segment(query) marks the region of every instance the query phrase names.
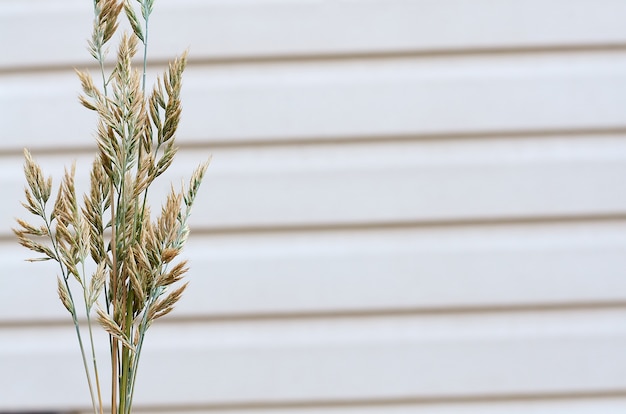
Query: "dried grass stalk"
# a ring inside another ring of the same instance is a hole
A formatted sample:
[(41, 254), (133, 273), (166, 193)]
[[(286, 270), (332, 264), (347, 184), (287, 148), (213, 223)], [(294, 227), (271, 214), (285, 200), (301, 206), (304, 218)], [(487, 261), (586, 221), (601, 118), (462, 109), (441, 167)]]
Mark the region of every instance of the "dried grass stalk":
[[(53, 260), (59, 263), (58, 295), (74, 321), (95, 413), (104, 413), (104, 408), (93, 341), (91, 317), (95, 307), (99, 324), (110, 334), (112, 378), (111, 413), (130, 413), (139, 360), (146, 331), (155, 320), (170, 313), (186, 288), (188, 283), (180, 284), (188, 270), (187, 261), (177, 261), (189, 233), (187, 221), (208, 163), (201, 164), (193, 174), (187, 189), (171, 190), (158, 216), (153, 218), (147, 200), (150, 185), (171, 166), (176, 153), (175, 136), (180, 121), (182, 76), (187, 60), (186, 52), (173, 61), (147, 96), (145, 89), (149, 18), (153, 8), (153, 0), (137, 0), (140, 14), (130, 0), (95, 0), (93, 32), (87, 47), (100, 66), (102, 86), (98, 87), (87, 71), (76, 71), (82, 87), (81, 104), (98, 115), (96, 138), (98, 151), (90, 172), (90, 189), (80, 200), (76, 194), (74, 165), (65, 171), (53, 205), (49, 205), (52, 189), (52, 177), (46, 178), (28, 150), (24, 150), (26, 186), (24, 207), (44, 223), (38, 227), (18, 218), (15, 231), (19, 244), (41, 255), (31, 261)], [(133, 33), (121, 36), (114, 68), (110, 74), (105, 71), (106, 46), (116, 33), (122, 10), (129, 20)], [(76, 291), (82, 293), (89, 332), (89, 351), (85, 347), (77, 313)], [(143, 47), (143, 71), (133, 67), (133, 59), (141, 43)], [(87, 261), (95, 262), (96, 270), (91, 274), (84, 274)]]

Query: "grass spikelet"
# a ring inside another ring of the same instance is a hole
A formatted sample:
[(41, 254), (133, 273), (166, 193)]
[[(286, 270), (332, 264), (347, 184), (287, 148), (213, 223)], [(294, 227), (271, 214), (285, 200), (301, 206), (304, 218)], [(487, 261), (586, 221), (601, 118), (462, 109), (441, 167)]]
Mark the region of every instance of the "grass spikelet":
[(66, 285), (61, 279), (60, 277), (57, 277), (57, 291), (60, 299), (65, 308), (72, 314), (75, 312), (72, 300), (70, 296), (69, 290)]
[(123, 330), (113, 319), (108, 313), (101, 308), (98, 308), (96, 312), (98, 316), (98, 321), (103, 328), (113, 337), (117, 340), (121, 342), (124, 346), (132, 350), (134, 347), (130, 342), (126, 336)]
[(157, 319), (162, 317), (168, 314), (173, 310), (174, 306), (179, 300), (181, 298), (182, 294), (187, 287), (188, 283), (186, 283), (181, 286), (167, 295), (165, 298), (158, 301), (153, 304), (148, 310), (148, 315), (147, 319), (149, 324), (150, 324)]

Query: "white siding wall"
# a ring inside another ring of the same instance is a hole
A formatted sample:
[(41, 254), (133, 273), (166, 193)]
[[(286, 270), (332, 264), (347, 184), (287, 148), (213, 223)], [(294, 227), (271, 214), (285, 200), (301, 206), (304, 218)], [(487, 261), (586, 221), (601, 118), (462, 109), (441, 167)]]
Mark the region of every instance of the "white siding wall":
[[(191, 63), (185, 79), (181, 151), (169, 179), (189, 175), (192, 165), (214, 154), (193, 220), (193, 234), (186, 252), (192, 263), (189, 291), (173, 316), (154, 327), (148, 338), (136, 394), (137, 413), (356, 414), (622, 413), (626, 411), (626, 5), (623, 0), (345, 0), (157, 0), (151, 36), (155, 72), (170, 57), (191, 45)], [(83, 0), (0, 0), (0, 295), (0, 410), (88, 410), (89, 402), (71, 324), (56, 296), (53, 264), (30, 265), (20, 261), (29, 254), (17, 245), (10, 233), (13, 217), (22, 216), (21, 147), (28, 146), (55, 178), (75, 158), (84, 177), (92, 157), (94, 120), (75, 100), (80, 87), (71, 68), (91, 65), (84, 44), (90, 30), (91, 2)]]

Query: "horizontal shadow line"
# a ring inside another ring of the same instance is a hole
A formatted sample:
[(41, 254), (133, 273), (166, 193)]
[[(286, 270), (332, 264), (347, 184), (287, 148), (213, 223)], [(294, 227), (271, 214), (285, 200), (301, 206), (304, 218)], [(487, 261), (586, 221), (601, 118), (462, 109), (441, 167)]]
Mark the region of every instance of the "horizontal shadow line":
[[(494, 228), (508, 226), (530, 226), (572, 224), (588, 224), (614, 222), (619, 223), (626, 222), (626, 211), (610, 213), (534, 216), (519, 216), (484, 218), (432, 219), (405, 221), (375, 222), (335, 223), (268, 225), (231, 226), (227, 227), (191, 227), (191, 237), (207, 237), (216, 236), (279, 234), (300, 234), (307, 233), (312, 234), (342, 232), (361, 232), (407, 230), (415, 231), (432, 229), (485, 227)], [(0, 243), (17, 243), (17, 239), (12, 233), (0, 233)]]
[(408, 397), (369, 399), (347, 399), (308, 401), (271, 401), (219, 403), (209, 403), (205, 405), (185, 404), (168, 407), (163, 405), (155, 406), (137, 406), (134, 411), (141, 412), (160, 412), (178, 410), (197, 411), (201, 410), (210, 411), (225, 411), (270, 409), (283, 410), (293, 409), (334, 408), (352, 408), (385, 407), (389, 408), (405, 406), (425, 407), (432, 406), (432, 408), (448, 404), (464, 404), (473, 405), (495, 403), (504, 403), (519, 404), (535, 402), (551, 402), (614, 399), (626, 399), (626, 389), (614, 389), (614, 390), (550, 393), (524, 393), (468, 395), (457, 395), (426, 397)]
[(614, 222), (626, 222), (626, 212), (600, 214), (560, 215), (525, 217), (498, 217), (490, 218), (430, 219), (409, 221), (391, 222), (335, 223), (280, 225), (229, 227), (198, 227), (190, 229), (192, 236), (219, 236), (224, 235), (267, 234), (319, 233), (346, 232), (344, 231), (359, 232), (390, 230), (418, 230), (423, 229), (488, 227), (548, 225), (555, 224), (572, 224)]
[[(434, 142), (518, 140), (544, 138), (570, 138), (574, 139), (592, 136), (620, 137), (626, 139), (626, 125), (615, 125), (613, 126), (580, 128), (570, 129), (565, 128), (553, 129), (501, 130), (483, 131), (392, 134), (324, 136), (326, 137), (313, 136), (289, 137), (283, 138), (261, 137), (257, 139), (225, 139), (221, 138), (201, 139), (184, 139), (178, 138), (177, 145), (183, 151), (240, 149), (306, 147), (318, 147), (407, 143)], [(37, 156), (56, 156), (63, 155), (69, 158), (84, 155), (96, 155), (97, 149), (94, 140), (92, 144), (66, 147), (53, 146), (49, 147), (28, 146), (30, 150)], [(0, 150), (0, 157), (22, 157), (23, 148), (5, 148)]]
[[(620, 42), (607, 42), (605, 43), (555, 44), (548, 45), (496, 46), (492, 47), (484, 46), (429, 48), (391, 48), (384, 50), (323, 52), (303, 53), (264, 54), (233, 56), (214, 56), (206, 55), (195, 57), (192, 52), (187, 66), (220, 66), (276, 64), (332, 62), (368, 60), (407, 59), (425, 59), (459, 57), (482, 57), (508, 55), (593, 53), (622, 52), (626, 51), (626, 43)], [(0, 75), (30, 74), (73, 71), (73, 68), (99, 70), (98, 64), (87, 59), (89, 55), (85, 52), (85, 61), (36, 65), (15, 65), (0, 67)], [(147, 61), (150, 69), (163, 69), (167, 67), (169, 58), (160, 57)], [(106, 66), (106, 70), (111, 70), (113, 62), (109, 59)], [(175, 58), (177, 54), (172, 54), (171, 59)]]
[[(560, 313), (588, 311), (626, 310), (626, 298), (622, 300), (600, 301), (577, 301), (543, 302), (515, 304), (475, 305), (428, 306), (420, 307), (337, 310), (303, 311), (288, 311), (247, 313), (243, 312), (235, 313), (192, 315), (178, 315), (175, 311), (169, 316), (163, 318), (157, 323), (162, 324), (210, 324), (288, 321), (364, 319), (430, 317), (439, 317), (461, 315), (484, 315), (503, 314)], [(30, 329), (44, 326), (49, 327), (68, 327), (73, 326), (68, 314), (68, 318), (45, 320), (0, 321), (0, 328), (19, 328)], [(86, 325), (87, 321), (83, 318), (79, 322)]]

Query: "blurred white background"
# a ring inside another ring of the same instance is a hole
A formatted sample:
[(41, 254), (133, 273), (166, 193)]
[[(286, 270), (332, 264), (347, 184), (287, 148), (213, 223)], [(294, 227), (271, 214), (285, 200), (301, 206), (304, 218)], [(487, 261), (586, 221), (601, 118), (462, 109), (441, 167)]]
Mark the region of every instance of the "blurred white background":
[[(190, 47), (190, 64), (185, 76), (178, 158), (156, 195), (190, 174), (196, 163), (213, 156), (193, 217), (192, 236), (185, 254), (191, 261), (190, 287), (176, 311), (150, 331), (140, 369), (135, 405), (137, 413), (313, 414), (479, 414), (506, 413), (563, 414), (622, 413), (626, 411), (626, 1), (617, 0), (157, 0), (151, 20), (150, 73), (160, 73), (168, 60)], [(92, 2), (85, 0), (0, 0), (0, 333), (0, 412), (26, 410), (89, 411), (88, 393), (71, 322), (57, 298), (54, 265), (23, 263), (29, 253), (17, 245), (10, 231), (14, 217), (27, 217), (22, 207), (22, 148), (27, 146), (58, 183), (63, 167), (76, 160), (83, 187), (95, 149), (95, 119), (77, 101), (80, 86), (73, 67), (97, 69), (85, 48), (91, 29)], [(101, 367), (108, 351), (103, 340)]]

